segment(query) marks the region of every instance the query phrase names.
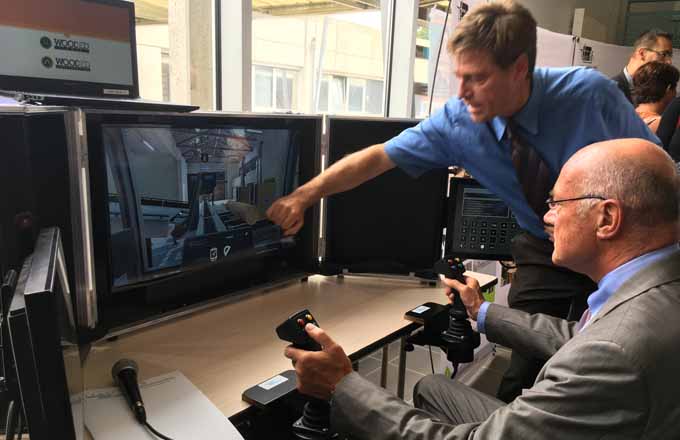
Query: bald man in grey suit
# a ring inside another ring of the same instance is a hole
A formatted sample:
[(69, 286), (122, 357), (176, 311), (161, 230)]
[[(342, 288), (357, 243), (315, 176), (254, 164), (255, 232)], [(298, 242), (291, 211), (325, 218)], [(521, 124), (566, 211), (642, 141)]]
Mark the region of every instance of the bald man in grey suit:
[(599, 285), (589, 299), (589, 308), (579, 322), (570, 322), (540, 314), (534, 315), (484, 302), (475, 279), (467, 278), (465, 284), (446, 279), (444, 284), (459, 291), (471, 318), (476, 320), (488, 339), (528, 355), (548, 360), (532, 387), (509, 405), (442, 376), (427, 376), (414, 389), (415, 409), (354, 373), (345, 352), (321, 329), (308, 324), (307, 332), (324, 347), (321, 352), (307, 352), (288, 347), (285, 354), (294, 361), (300, 392), (331, 401), (331, 427), (355, 440), (422, 439), (574, 439), (678, 439), (680, 416), (680, 351), (677, 346), (680, 340), (680, 260), (678, 211), (679, 179), (674, 163), (662, 149), (641, 139), (623, 139), (594, 144), (579, 151), (563, 167), (552, 194), (544, 221), (554, 228), (551, 233), (555, 246), (553, 262), (589, 276)]

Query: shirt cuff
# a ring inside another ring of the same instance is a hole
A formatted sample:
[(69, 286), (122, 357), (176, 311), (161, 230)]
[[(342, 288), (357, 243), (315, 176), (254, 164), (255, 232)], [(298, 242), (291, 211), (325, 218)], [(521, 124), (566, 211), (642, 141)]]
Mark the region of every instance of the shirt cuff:
[(489, 307), (491, 303), (486, 301), (484, 302), (483, 302), (479, 309), (476, 322), (477, 322), (477, 329), (479, 333), (486, 333), (485, 328), (485, 321), (488, 308)]

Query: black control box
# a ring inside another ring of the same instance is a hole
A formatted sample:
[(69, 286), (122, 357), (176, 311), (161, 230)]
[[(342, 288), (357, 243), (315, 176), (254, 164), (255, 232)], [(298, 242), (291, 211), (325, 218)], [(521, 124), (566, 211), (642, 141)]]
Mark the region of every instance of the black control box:
[(475, 179), (461, 178), (452, 178), (450, 182), (449, 213), (446, 236), (446, 253), (465, 258), (491, 260), (511, 260), (511, 240), (520, 230), (516, 220), (509, 208), (500, 198), (483, 187)]

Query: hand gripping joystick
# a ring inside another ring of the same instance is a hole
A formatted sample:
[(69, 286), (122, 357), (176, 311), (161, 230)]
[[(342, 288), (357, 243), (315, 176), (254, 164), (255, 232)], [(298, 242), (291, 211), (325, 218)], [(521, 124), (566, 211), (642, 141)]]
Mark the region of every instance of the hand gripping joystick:
[[(480, 339), (479, 334), (473, 331), (469, 321), (466, 309), (458, 292), (452, 289), (454, 297), (452, 304), (449, 310), (449, 324), (447, 329), (442, 332), (441, 337), (447, 345), (446, 351), (448, 360), (454, 364), (454, 376), (459, 363), (465, 363), (473, 361), (474, 357), (474, 349), (480, 345)], [(434, 271), (445, 276), (446, 278), (453, 279), (465, 284), (465, 280), (463, 274), (466, 269), (459, 258), (445, 258), (434, 264)]]
[[(328, 402), (310, 397), (304, 407), (302, 417), (295, 422), (292, 427), (296, 438), (303, 440), (325, 440), (338, 438), (338, 435), (330, 432), (330, 407)], [(319, 351), (323, 348), (306, 333), (305, 327), (308, 322), (318, 326), (317, 322), (311, 313), (305, 309), (294, 314), (276, 328), (276, 332), (280, 339), (287, 341), (292, 343), (293, 347), (308, 351)]]

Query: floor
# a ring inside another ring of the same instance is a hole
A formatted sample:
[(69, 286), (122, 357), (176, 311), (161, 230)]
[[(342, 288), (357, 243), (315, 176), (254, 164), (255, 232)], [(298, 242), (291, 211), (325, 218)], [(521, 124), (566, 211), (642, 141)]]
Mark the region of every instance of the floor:
[[(478, 353), (474, 362), (463, 367), (459, 373), (456, 379), (478, 390), (488, 394), (494, 396), (503, 373), (507, 367), (510, 357), (510, 349), (490, 344), (486, 349)], [(414, 385), (423, 377), (434, 372), (443, 373), (447, 365), (445, 355), (439, 348), (432, 348), (432, 362), (428, 348), (420, 346), (415, 346), (414, 351), (407, 353), (405, 380), (404, 400), (408, 403), (412, 403), (412, 393)], [(380, 384), (380, 370), (382, 355), (381, 349), (360, 360), (357, 372), (375, 384)], [(398, 376), (398, 366), (399, 340), (389, 345), (389, 359), (386, 389), (396, 395)]]

